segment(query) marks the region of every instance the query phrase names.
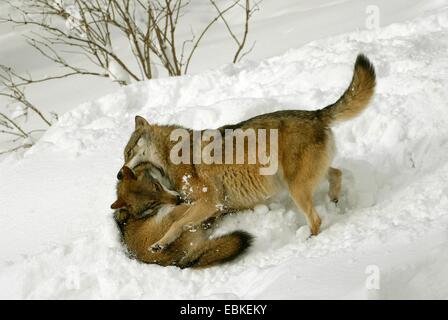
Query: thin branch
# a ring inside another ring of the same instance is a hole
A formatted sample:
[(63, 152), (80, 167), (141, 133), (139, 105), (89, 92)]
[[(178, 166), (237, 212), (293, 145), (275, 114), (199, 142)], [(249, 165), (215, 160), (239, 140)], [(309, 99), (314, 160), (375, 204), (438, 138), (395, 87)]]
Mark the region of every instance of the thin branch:
[(0, 116), (1, 116), (13, 126), (21, 135), (21, 136), (25, 138), (29, 136), (28, 133), (27, 133), (22, 129), (20, 125), (18, 125), (15, 121), (11, 119), (3, 113), (0, 112)]
[(188, 70), (191, 60), (193, 56), (201, 41), (210, 28), (215, 24), (218, 19), (225, 13), (230, 10), (238, 4), (238, 0), (223, 10), (219, 10), (218, 15), (213, 19), (209, 22), (209, 23), (203, 30), (200, 34), (198, 38), (194, 43), (192, 50), (191, 50), (186, 62), (185, 65), (184, 73), (186, 74)]
[(0, 155), (1, 155), (14, 152), (15, 151), (22, 149), (30, 148), (33, 145), (31, 144), (23, 144), (18, 146), (4, 151), (0, 151)]

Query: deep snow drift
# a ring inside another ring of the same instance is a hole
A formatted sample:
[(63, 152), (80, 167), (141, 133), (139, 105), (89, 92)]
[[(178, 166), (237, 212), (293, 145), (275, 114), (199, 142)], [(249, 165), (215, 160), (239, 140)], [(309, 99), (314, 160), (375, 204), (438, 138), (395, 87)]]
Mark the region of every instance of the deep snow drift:
[[(196, 75), (150, 81), (133, 85), (93, 102), (84, 104), (63, 116), (34, 147), (22, 154), (12, 155), (0, 163), (1, 240), (0, 263), (0, 297), (7, 298), (352, 298), (448, 298), (448, 116), (446, 83), (448, 78), (448, 8), (438, 14), (386, 27), (376, 31), (363, 31), (316, 41), (268, 60), (226, 66)], [(219, 232), (242, 228), (256, 235), (257, 240), (248, 254), (234, 263), (201, 271), (184, 270), (141, 264), (126, 257), (120, 244), (109, 206), (114, 200), (115, 175), (122, 162), (122, 150), (132, 130), (134, 114), (144, 115), (151, 122), (176, 123), (197, 129), (214, 127), (243, 120), (261, 113), (290, 108), (315, 109), (337, 100), (349, 83), (354, 61), (358, 52), (364, 52), (377, 68), (378, 86), (374, 101), (360, 117), (334, 128), (338, 150), (334, 164), (344, 170), (343, 195), (339, 208), (335, 208), (325, 196), (327, 186), (323, 183), (315, 198), (316, 206), (324, 221), (321, 234), (311, 239), (303, 217), (287, 200), (228, 217), (222, 222)], [(367, 265), (379, 267), (381, 278), (380, 290), (368, 290), (365, 285)]]

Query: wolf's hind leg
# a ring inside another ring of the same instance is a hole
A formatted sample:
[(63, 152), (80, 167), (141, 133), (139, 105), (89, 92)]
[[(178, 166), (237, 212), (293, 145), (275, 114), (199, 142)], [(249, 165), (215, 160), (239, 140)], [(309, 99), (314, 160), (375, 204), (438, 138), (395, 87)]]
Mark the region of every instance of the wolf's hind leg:
[(193, 231), (194, 228), (200, 227), (200, 224), (213, 216), (217, 210), (215, 202), (208, 199), (200, 199), (195, 202), (184, 214), (182, 218), (173, 223), (169, 229), (161, 239), (151, 246), (151, 251), (155, 252), (162, 250), (177, 239), (183, 232), (190, 232), (189, 230)]
[(330, 159), (326, 151), (327, 149), (325, 145), (314, 145), (307, 148), (296, 161), (295, 168), (290, 165), (292, 174), (286, 175), (286, 179), (290, 195), (293, 199), (298, 208), (302, 210), (307, 220), (308, 225), (311, 231), (312, 235), (317, 235), (319, 232), (321, 220), (313, 204), (313, 194), (316, 188), (328, 172)]
[(327, 173), (327, 177), (329, 184), (329, 193), (328, 193), (330, 200), (336, 204), (338, 203), (341, 190), (342, 174), (341, 170), (340, 170), (336, 168), (330, 167)]
[(299, 185), (300, 186), (290, 188), (290, 193), (294, 201), (298, 207), (302, 210), (305, 215), (308, 225), (310, 228), (312, 235), (316, 235), (319, 233), (321, 222), (321, 220), (317, 212), (314, 207), (312, 197), (312, 193), (310, 190)]

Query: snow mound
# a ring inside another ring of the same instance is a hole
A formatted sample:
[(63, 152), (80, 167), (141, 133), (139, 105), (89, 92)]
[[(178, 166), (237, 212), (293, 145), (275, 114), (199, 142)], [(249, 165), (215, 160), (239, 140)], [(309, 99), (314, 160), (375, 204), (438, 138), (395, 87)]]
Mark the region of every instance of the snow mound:
[[(83, 105), (64, 115), (33, 148), (20, 155), (13, 155), (0, 163), (1, 238), (4, 244), (0, 251), (0, 297), (8, 298), (342, 298), (425, 297), (448, 298), (448, 257), (444, 251), (448, 226), (448, 94), (446, 88), (448, 76), (448, 9), (437, 14), (373, 31), (362, 31), (313, 42), (279, 56), (258, 63), (248, 62), (194, 75), (143, 82), (125, 88), (113, 94)], [(237, 122), (259, 114), (284, 109), (316, 109), (335, 101), (349, 84), (355, 56), (363, 51), (377, 68), (378, 86), (374, 101), (362, 116), (334, 128), (338, 150), (334, 165), (343, 169), (343, 196), (339, 207), (335, 208), (326, 198), (327, 187), (324, 183), (315, 196), (316, 207), (325, 222), (320, 236), (310, 238), (304, 219), (289, 202), (278, 202), (225, 218), (218, 232), (244, 229), (256, 235), (256, 241), (249, 253), (234, 263), (198, 271), (142, 264), (125, 257), (109, 207), (114, 200), (115, 175), (122, 162), (122, 150), (133, 128), (133, 118), (137, 113), (154, 122), (179, 124), (197, 129), (209, 128)], [(365, 285), (366, 267), (373, 264), (381, 269), (382, 280), (380, 290), (368, 290)]]

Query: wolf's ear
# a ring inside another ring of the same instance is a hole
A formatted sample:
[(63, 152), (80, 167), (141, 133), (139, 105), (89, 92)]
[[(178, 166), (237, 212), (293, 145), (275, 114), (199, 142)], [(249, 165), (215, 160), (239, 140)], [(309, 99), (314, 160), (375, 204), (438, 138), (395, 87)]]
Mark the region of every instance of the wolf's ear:
[(149, 125), (149, 124), (146, 119), (145, 119), (142, 117), (138, 115), (136, 115), (135, 118), (135, 129), (137, 129), (141, 127)]
[(123, 166), (122, 171), (124, 179), (136, 180), (137, 179), (134, 173), (129, 167), (125, 166)]
[(126, 204), (123, 200), (119, 198), (120, 199), (118, 199), (111, 205), (111, 209), (118, 209), (122, 208), (126, 206)]

